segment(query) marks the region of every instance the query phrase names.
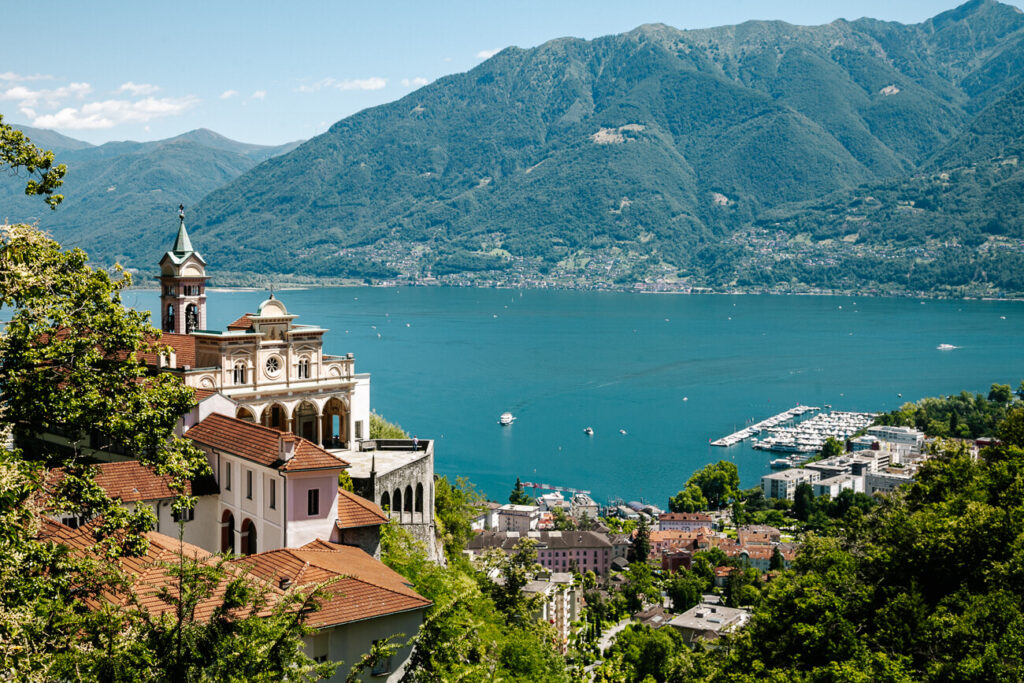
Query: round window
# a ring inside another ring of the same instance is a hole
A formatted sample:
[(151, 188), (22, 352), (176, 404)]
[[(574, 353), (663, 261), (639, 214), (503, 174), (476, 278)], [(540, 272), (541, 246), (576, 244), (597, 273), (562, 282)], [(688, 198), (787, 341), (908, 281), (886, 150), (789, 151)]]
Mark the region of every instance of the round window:
[(280, 360), (276, 357), (269, 357), (266, 362), (266, 369), (268, 374), (273, 375), (279, 371), (280, 367)]

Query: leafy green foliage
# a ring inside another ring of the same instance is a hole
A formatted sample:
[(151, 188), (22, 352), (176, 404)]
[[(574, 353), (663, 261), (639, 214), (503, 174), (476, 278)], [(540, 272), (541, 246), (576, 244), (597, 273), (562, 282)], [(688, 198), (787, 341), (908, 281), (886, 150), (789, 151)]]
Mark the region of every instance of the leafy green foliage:
[(473, 532), (471, 525), (472, 518), (478, 514), (485, 500), (483, 495), (475, 489), (474, 485), (466, 477), (457, 477), (453, 484), (445, 475), (435, 480), (435, 519), (438, 537), (442, 540), (446, 555), (451, 561), (460, 556)]
[(370, 413), (370, 439), (408, 439), (409, 435), (402, 427), (395, 423), (391, 423), (381, 416), (374, 412)]
[(669, 504), (669, 509), (673, 512), (682, 512), (689, 513), (696, 512), (707, 509), (709, 505), (700, 487), (695, 483), (688, 483), (685, 489), (681, 490), (677, 495), (670, 497)]
[(517, 505), (533, 505), (536, 503), (533, 499), (525, 490), (519, 478), (517, 477), (514, 487), (509, 497), (509, 503)]
[(43, 196), (45, 203), (53, 210), (63, 201), (63, 195), (54, 193), (63, 183), (63, 178), (67, 169), (64, 164), (54, 165), (54, 152), (37, 148), (23, 132), (3, 123), (3, 116), (0, 114), (0, 167), (17, 172), (22, 169), (30, 176), (24, 187), (24, 194), (30, 196)]
[[(1003, 419), (1006, 413), (1006, 401), (994, 400), (990, 391), (989, 397), (962, 391), (961, 394), (935, 398), (926, 398), (916, 403), (906, 403), (897, 410), (878, 416), (877, 424), (914, 427), (930, 436), (973, 438), (994, 435), (997, 426)], [(994, 396), (999, 399), (1006, 398), (1000, 390)]]
[[(408, 680), (437, 682), (457, 680), (470, 681), (512, 680), (523, 681), (562, 682), (568, 680), (563, 659), (553, 647), (553, 635), (548, 626), (530, 616), (532, 603), (498, 586), (468, 564), (463, 556), (452, 558), (445, 568), (429, 561), (424, 548), (404, 530), (392, 523), (382, 529), (382, 554), (384, 562), (410, 580), (417, 591), (435, 603), (427, 610), (425, 621), (416, 637), (407, 675)], [(513, 558), (495, 559), (499, 573), (517, 583), (521, 583), (525, 571), (533, 562), (532, 549), (524, 545)], [(499, 596), (503, 609), (499, 607), (492, 596)]]
[(687, 493), (691, 487), (697, 487), (706, 501), (706, 507), (720, 508), (726, 505), (729, 500), (737, 496), (739, 485), (738, 467), (732, 462), (721, 460), (716, 463), (710, 463), (703, 468), (693, 473), (687, 482), (686, 488), (670, 500), (670, 509), (674, 500), (678, 504), (694, 501), (696, 493)]
[(859, 522), (834, 529), (829, 536), (810, 536), (796, 560), (796, 570), (770, 582), (749, 627), (726, 645), (714, 680), (916, 680), (1019, 680), (1024, 673), (1019, 624), (1024, 623), (1024, 604), (1018, 587), (1024, 514), (1024, 408), (1013, 407), (996, 430), (1008, 437), (1002, 444), (984, 449), (980, 460), (974, 460), (961, 444), (950, 442), (921, 469), (914, 484), (902, 492), (886, 497)]
[(631, 542), (628, 552), (628, 561), (631, 563), (646, 563), (650, 554), (650, 524), (646, 516), (641, 515)]

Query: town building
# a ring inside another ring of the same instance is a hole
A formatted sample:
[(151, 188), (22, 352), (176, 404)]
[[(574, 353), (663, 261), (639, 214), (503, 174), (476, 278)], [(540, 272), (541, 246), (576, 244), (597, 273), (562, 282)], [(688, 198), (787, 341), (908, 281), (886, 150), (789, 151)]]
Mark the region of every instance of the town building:
[(683, 638), (684, 642), (691, 645), (701, 641), (707, 642), (716, 640), (726, 634), (731, 633), (745, 626), (750, 618), (749, 612), (743, 609), (732, 608), (717, 604), (712, 605), (702, 603), (669, 621), (667, 625), (677, 630)]
[(467, 543), (467, 551), (474, 555), (493, 549), (500, 549), (510, 554), (522, 539), (532, 539), (536, 542), (537, 560), (539, 564), (553, 572), (577, 571), (583, 573), (591, 570), (600, 575), (607, 575), (612, 558), (612, 544), (606, 534), (590, 531), (530, 531), (523, 533), (515, 531), (485, 531), (477, 534)]
[(895, 471), (890, 469), (886, 471), (867, 473), (864, 477), (864, 492), (869, 495), (873, 495), (877, 493), (890, 493), (900, 486), (912, 483), (913, 479), (912, 475), (906, 472)]
[(662, 531), (676, 530), (687, 531), (696, 531), (702, 528), (712, 529), (714, 525), (711, 517), (706, 513), (667, 513), (661, 514), (658, 518), (658, 528)]
[(913, 450), (919, 451), (924, 441), (925, 436), (924, 433), (909, 427), (903, 426), (894, 426), (876, 425), (867, 428), (867, 435), (883, 442), (888, 442), (910, 447)]
[(509, 504), (501, 505), (497, 510), (495, 529), (499, 531), (524, 533), (536, 529), (541, 516), (541, 509), (537, 506)]
[(567, 650), (573, 622), (579, 619), (582, 609), (582, 590), (574, 585), (572, 573), (565, 572), (553, 572), (546, 578), (540, 577), (527, 583), (522, 590), (527, 595), (541, 597), (540, 606), (536, 617), (550, 624), (555, 628), (560, 649), (563, 653)]
[(820, 472), (811, 469), (801, 468), (794, 468), (762, 476), (761, 481), (763, 495), (767, 498), (776, 498), (793, 499), (796, 487), (802, 483), (812, 484), (820, 479)]
[(851, 490), (855, 493), (864, 493), (864, 477), (851, 474), (841, 474), (826, 479), (822, 479), (812, 485), (815, 496), (827, 495), (833, 498), (837, 497), (841, 491), (847, 489)]

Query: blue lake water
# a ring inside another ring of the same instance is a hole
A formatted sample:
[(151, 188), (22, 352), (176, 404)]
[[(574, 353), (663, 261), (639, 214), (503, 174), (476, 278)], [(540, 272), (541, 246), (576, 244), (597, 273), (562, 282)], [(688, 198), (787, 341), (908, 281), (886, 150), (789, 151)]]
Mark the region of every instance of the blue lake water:
[[(504, 500), (516, 478), (591, 490), (600, 502), (614, 496), (650, 501), (663, 507), (695, 469), (720, 458), (736, 462), (744, 486), (755, 485), (773, 457), (744, 445), (714, 449), (708, 442), (799, 403), (844, 410), (888, 411), (909, 400), (964, 390), (986, 392), (993, 381), (1017, 386), (1024, 376), (1024, 304), (1011, 302), (780, 296), (684, 296), (564, 291), (413, 288), (332, 288), (278, 292), (278, 296), (303, 323), (326, 326), (325, 352), (355, 354), (357, 372), (372, 373), (371, 404), (375, 410), (421, 438), (436, 438), (436, 472), (466, 476), (493, 499)], [(208, 292), (208, 325), (219, 330), (242, 313), (254, 311), (266, 292)], [(157, 293), (132, 291), (125, 302), (140, 309), (156, 309)], [(506, 410), (518, 417), (513, 427), (500, 427), (496, 419)], [(938, 344), (955, 344), (954, 351), (937, 351)]]

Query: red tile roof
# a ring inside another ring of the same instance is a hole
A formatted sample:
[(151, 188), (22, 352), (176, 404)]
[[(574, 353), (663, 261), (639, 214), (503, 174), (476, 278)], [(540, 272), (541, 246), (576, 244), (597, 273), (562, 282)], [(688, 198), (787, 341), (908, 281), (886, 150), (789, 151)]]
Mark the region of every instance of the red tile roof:
[[(197, 443), (223, 451), (265, 466), (288, 471), (323, 469), (342, 469), (349, 466), (347, 462), (301, 437), (253, 423), (214, 413), (186, 432), (185, 436)], [(295, 455), (287, 461), (280, 459), (284, 444), (294, 442)]]
[(370, 501), (344, 489), (339, 486), (337, 527), (341, 529), (380, 525), (388, 522), (388, 517), (379, 506)]
[(246, 313), (238, 319), (228, 325), (227, 324), (227, 330), (243, 331), (251, 330), (254, 326), (251, 318), (256, 314)]
[[(178, 583), (172, 572), (181, 555), (193, 558), (202, 564), (215, 565), (218, 561), (217, 557), (198, 547), (155, 532), (147, 532), (146, 536), (149, 542), (148, 553), (139, 557), (125, 557), (117, 560), (119, 567), (127, 576), (127, 589), (102, 594), (103, 601), (120, 605), (127, 605), (134, 599), (139, 605), (155, 615), (173, 612), (173, 607), (159, 597), (161, 591), (165, 590), (175, 595)], [(69, 546), (77, 555), (92, 555), (95, 541), (87, 528), (71, 529), (63, 525), (47, 520), (41, 530), (41, 538)], [(210, 597), (203, 599), (195, 609), (195, 618), (199, 621), (205, 621), (222, 602), (228, 583), (236, 577), (245, 574), (245, 568), (228, 563), (227, 572)], [(266, 588), (269, 604), (258, 613), (269, 614), (276, 601), (284, 593), (274, 584), (268, 584)], [(93, 600), (89, 603), (91, 607), (98, 607), (101, 602)]]
[[(177, 494), (168, 487), (172, 478), (168, 475), (157, 475), (152, 468), (146, 467), (136, 461), (98, 463), (95, 481), (111, 498), (127, 503), (174, 498)], [(203, 477), (194, 483), (186, 482), (186, 494), (191, 495), (202, 495), (219, 492), (211, 477)], [(46, 488), (51, 490), (63, 479), (63, 469), (53, 469), (47, 479)]]
[(432, 603), (408, 586), (406, 579), (358, 548), (317, 541), (300, 548), (272, 550), (232, 561), (249, 567), (251, 574), (263, 579), (277, 581), (286, 578), (301, 587), (333, 580), (326, 588), (327, 595), (322, 601), (320, 610), (309, 615), (307, 625), (322, 628), (406, 611), (426, 608)]
[(210, 389), (197, 388), (193, 388), (194, 393), (197, 401), (200, 402), (218, 393), (216, 390)]
[[(169, 346), (174, 350), (175, 356), (174, 367), (180, 368), (185, 366), (194, 367), (196, 358), (195, 339), (192, 335), (186, 335), (164, 332), (159, 339), (149, 339), (148, 342), (160, 345)], [(139, 354), (140, 359), (145, 363), (154, 366), (160, 366), (160, 361), (158, 355), (154, 350)]]
[(701, 513), (664, 513), (658, 516), (660, 521), (690, 521), (711, 522), (712, 518), (708, 515)]

